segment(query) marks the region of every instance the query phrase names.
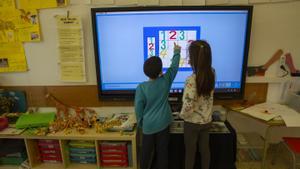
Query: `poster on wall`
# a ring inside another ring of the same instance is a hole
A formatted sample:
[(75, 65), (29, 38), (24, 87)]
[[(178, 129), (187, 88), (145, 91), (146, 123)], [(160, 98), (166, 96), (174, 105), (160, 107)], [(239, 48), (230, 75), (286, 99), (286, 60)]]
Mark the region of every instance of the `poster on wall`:
[(0, 43), (15, 42), (34, 42), (39, 41), (41, 40), (41, 36), (39, 22), (38, 14), (37, 10), (33, 9), (5, 9), (0, 11)]
[(1, 0), (0, 3), (0, 10), (7, 9), (15, 9), (15, 0)]
[(60, 15), (56, 16), (58, 36), (59, 47), (60, 73), (60, 80), (64, 82), (86, 82), (85, 60), (84, 53), (83, 34), (82, 27), (81, 18), (77, 16), (63, 16)]
[(28, 70), (27, 68), (27, 64), (23, 46), (22, 43), (1, 43), (0, 46), (0, 72), (24, 72)]
[(63, 7), (68, 5), (68, 1), (70, 0), (18, 0), (18, 8), (23, 9), (35, 9), (50, 8)]

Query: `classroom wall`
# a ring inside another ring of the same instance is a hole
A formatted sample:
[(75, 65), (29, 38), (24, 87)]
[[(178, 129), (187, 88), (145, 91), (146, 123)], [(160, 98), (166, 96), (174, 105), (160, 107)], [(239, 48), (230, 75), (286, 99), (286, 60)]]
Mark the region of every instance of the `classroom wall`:
[[(16, 73), (0, 73), (0, 85), (5, 86), (46, 86), (79, 85), (96, 85), (96, 74), (94, 56), (92, 31), (90, 13), (90, 7), (120, 6), (120, 1), (116, 0), (114, 5), (86, 5), (83, 0), (81, 4), (71, 5), (65, 8), (44, 9), (39, 10), (42, 35), (42, 42), (24, 44), (29, 70), (28, 72)], [(255, 3), (253, 2), (271, 2), (271, 0), (208, 0), (205, 2), (210, 5), (214, 4), (226, 5), (254, 3), (254, 8), (253, 20), (249, 58), (249, 65), (260, 65), (266, 62), (271, 55), (280, 47), (286, 52), (291, 52), (298, 68), (300, 68), (300, 24), (299, 20), (300, 12), (300, 1), (278, 0), (272, 0), (277, 3)], [(86, 61), (87, 83), (67, 83), (59, 81), (59, 70), (57, 40), (57, 30), (54, 15), (66, 15), (67, 11), (70, 11), (70, 15), (78, 15), (82, 17), (84, 36), (85, 53)], [(183, 1), (179, 0), (173, 1), (161, 0), (161, 5), (181, 5)], [(266, 76), (275, 76), (277, 68), (275, 64), (267, 71)], [(199, 3), (201, 1), (191, 0), (183, 0), (184, 5)]]

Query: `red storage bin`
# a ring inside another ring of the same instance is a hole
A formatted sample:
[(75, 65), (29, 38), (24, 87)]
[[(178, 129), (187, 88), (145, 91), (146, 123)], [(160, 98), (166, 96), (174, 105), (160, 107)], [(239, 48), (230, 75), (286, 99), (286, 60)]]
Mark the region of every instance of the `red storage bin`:
[(61, 162), (62, 160), (62, 158), (60, 157), (49, 157), (41, 156), (41, 160), (44, 162), (47, 161), (51, 161), (56, 162), (54, 161)]
[(128, 160), (127, 156), (122, 155), (120, 156), (116, 156), (112, 155), (114, 156), (108, 155), (104, 156), (102, 156), (101, 155), (100, 160)]
[(128, 161), (101, 161), (101, 166), (104, 167), (128, 167)]
[(126, 151), (127, 153), (127, 144), (125, 143), (101, 143), (100, 146), (100, 151)]
[(37, 141), (39, 142), (37, 143), (46, 144), (59, 144), (59, 141), (57, 140), (41, 139)]
[(40, 139), (42, 140), (38, 140), (37, 142), (40, 154), (40, 160), (43, 162), (54, 163), (58, 163), (62, 162), (61, 152), (59, 142), (58, 140)]
[(51, 154), (47, 153), (49, 154), (45, 153), (41, 153), (40, 156), (41, 154), (41, 158), (45, 158), (43, 157), (48, 158), (61, 158), (61, 154), (59, 153), (53, 154), (55, 153), (49, 153)]
[(40, 146), (39, 151), (40, 149), (40, 153), (45, 154), (58, 154), (59, 153), (60, 154), (61, 153), (59, 148), (41, 148)]
[(127, 152), (120, 152), (116, 151), (118, 152), (112, 151), (113, 152), (107, 151), (102, 152), (104, 151), (102, 151), (100, 152), (101, 156), (110, 155), (126, 155), (127, 157)]
[(53, 148), (51, 149), (56, 148), (60, 148), (60, 145), (55, 143), (55, 144), (48, 143), (44, 143), (38, 142), (38, 146), (41, 148), (51, 148), (49, 149)]

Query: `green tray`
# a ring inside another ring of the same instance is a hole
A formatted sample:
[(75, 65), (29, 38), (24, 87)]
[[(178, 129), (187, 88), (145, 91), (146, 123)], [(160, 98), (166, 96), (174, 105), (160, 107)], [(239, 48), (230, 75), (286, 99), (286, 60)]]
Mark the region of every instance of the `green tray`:
[(43, 113), (25, 114), (20, 116), (16, 123), (16, 128), (19, 129), (25, 128), (38, 127), (48, 127), (50, 122), (53, 122), (55, 119), (55, 113), (53, 112), (49, 113)]
[(4, 156), (2, 157), (11, 158), (25, 158), (26, 159), (27, 158), (27, 154), (26, 151), (22, 151), (22, 152), (13, 153), (7, 154)]
[(72, 147), (79, 148), (93, 148), (95, 147), (95, 143), (92, 141), (86, 141), (76, 140), (72, 140), (74, 141), (70, 141), (69, 145)]

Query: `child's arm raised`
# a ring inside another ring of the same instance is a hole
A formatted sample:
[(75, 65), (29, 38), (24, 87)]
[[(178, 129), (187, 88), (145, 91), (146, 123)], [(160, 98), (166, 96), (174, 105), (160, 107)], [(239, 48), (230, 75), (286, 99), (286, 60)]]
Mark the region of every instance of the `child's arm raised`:
[(164, 76), (166, 78), (170, 85), (171, 85), (176, 76), (179, 66), (180, 58), (181, 47), (174, 42), (174, 54), (172, 60), (172, 62), (170, 66)]
[(134, 102), (135, 107), (135, 110), (137, 122), (138, 127), (142, 127), (143, 115), (144, 110), (145, 106), (145, 98), (140, 85), (136, 88), (135, 99), (135, 104)]

